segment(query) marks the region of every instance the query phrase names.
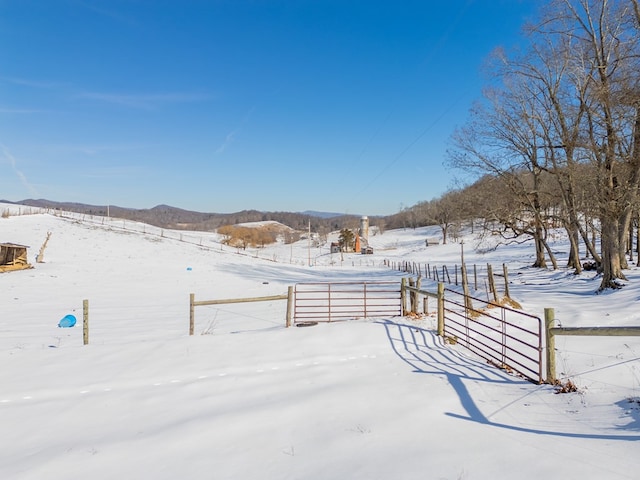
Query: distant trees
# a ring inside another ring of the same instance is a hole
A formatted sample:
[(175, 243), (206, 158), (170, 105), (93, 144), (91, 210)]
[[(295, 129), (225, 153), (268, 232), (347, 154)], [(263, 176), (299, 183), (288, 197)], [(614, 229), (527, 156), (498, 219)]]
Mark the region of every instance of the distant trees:
[(284, 243), (288, 245), (296, 242), (300, 240), (301, 236), (300, 232), (292, 230), (291, 231), (285, 232), (283, 236), (284, 240)]
[(342, 251), (352, 251), (355, 246), (355, 235), (353, 231), (349, 229), (345, 228), (340, 231), (338, 241), (339, 245)]
[[(553, 258), (546, 242), (547, 225), (559, 220), (572, 239), (568, 265), (580, 272), (579, 240), (583, 241), (602, 274), (600, 289), (617, 288), (627, 266), (625, 254), (631, 247), (630, 230), (639, 212), (638, 191), (640, 184), (640, 0), (553, 0), (543, 9), (538, 24), (528, 27), (528, 46), (521, 52), (512, 56), (497, 50), (491, 66), (496, 82), (485, 90), (483, 102), (472, 109), (470, 121), (454, 134), (449, 160), (454, 166), (492, 177), (501, 182), (508, 208), (500, 209), (495, 203), (496, 192), (491, 192), (492, 210), (497, 220), (534, 238), (536, 246), (535, 266), (546, 267), (545, 252)], [(589, 235), (589, 227), (599, 226), (600, 250)]]
[(244, 249), (248, 247), (263, 247), (266, 245), (274, 243), (277, 239), (277, 233), (267, 226), (247, 227), (231, 225), (220, 227), (217, 231), (219, 234), (224, 236), (223, 243), (232, 246)]

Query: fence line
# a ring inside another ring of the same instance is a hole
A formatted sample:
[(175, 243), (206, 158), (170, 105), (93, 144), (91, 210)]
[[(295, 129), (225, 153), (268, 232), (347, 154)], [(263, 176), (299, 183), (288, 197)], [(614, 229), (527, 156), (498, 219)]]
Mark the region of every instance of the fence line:
[(194, 334), (195, 324), (195, 307), (200, 306), (226, 304), (256, 302), (286, 300), (288, 301), (285, 323), (288, 328), (291, 324), (291, 318), (293, 299), (293, 287), (289, 286), (287, 294), (270, 296), (226, 299), (210, 300), (196, 301), (193, 293), (190, 294), (190, 309), (189, 332), (190, 337)]
[(466, 264), (461, 266), (457, 264), (451, 265), (438, 265), (427, 263), (421, 264), (409, 261), (402, 261), (398, 262), (385, 259), (382, 264), (394, 270), (429, 279), (437, 283), (442, 282), (451, 285), (465, 285), (477, 292), (484, 291), (488, 300), (491, 296), (496, 303), (499, 299), (499, 295), (497, 290), (495, 277), (502, 277), (504, 297), (509, 297), (508, 270), (506, 263), (502, 263), (502, 273), (494, 273), (492, 265), (488, 264), (483, 267), (473, 263), (473, 267), (470, 271)]
[(545, 327), (546, 349), (546, 382), (552, 384), (557, 382), (556, 372), (555, 335), (570, 336), (640, 336), (640, 326), (618, 327), (620, 326), (594, 327), (554, 327), (555, 319), (554, 308), (545, 308)]

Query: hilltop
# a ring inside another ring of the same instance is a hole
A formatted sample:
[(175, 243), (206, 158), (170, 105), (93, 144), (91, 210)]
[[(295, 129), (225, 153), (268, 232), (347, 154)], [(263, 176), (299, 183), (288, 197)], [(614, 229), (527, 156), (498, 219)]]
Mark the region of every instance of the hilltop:
[(129, 208), (112, 205), (92, 205), (69, 202), (60, 202), (43, 199), (28, 199), (17, 202), (10, 202), (0, 199), (0, 203), (19, 205), (50, 209), (137, 221), (164, 228), (201, 231), (212, 231), (221, 226), (252, 222), (275, 221), (297, 230), (307, 230), (310, 222), (314, 231), (326, 231), (344, 228), (352, 228), (357, 225), (360, 216), (316, 211), (294, 212), (266, 212), (255, 210), (248, 210), (232, 213), (206, 213), (181, 209), (167, 205), (160, 205), (147, 209), (139, 209)]

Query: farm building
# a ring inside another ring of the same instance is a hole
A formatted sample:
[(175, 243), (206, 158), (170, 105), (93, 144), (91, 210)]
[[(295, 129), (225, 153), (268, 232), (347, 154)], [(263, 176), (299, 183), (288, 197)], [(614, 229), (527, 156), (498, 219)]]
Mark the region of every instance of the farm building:
[(4, 272), (31, 268), (33, 267), (28, 263), (27, 252), (28, 247), (27, 246), (10, 243), (0, 243), (0, 272)]

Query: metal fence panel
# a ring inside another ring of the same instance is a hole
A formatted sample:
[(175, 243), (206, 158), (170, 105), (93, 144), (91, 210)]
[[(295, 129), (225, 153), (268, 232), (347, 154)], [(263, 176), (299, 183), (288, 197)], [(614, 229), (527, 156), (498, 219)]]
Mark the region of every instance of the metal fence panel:
[(472, 302), (465, 302), (464, 294), (445, 288), (445, 315), (444, 329), (445, 337), (468, 349), (496, 366), (519, 374), (528, 379), (538, 383), (542, 382), (542, 320), (532, 315), (480, 299), (468, 297)]
[(319, 282), (315, 283), (299, 283), (295, 285), (294, 323), (313, 321), (324, 322), (341, 321), (362, 318), (400, 316), (402, 312), (400, 297), (400, 284), (396, 282)]

